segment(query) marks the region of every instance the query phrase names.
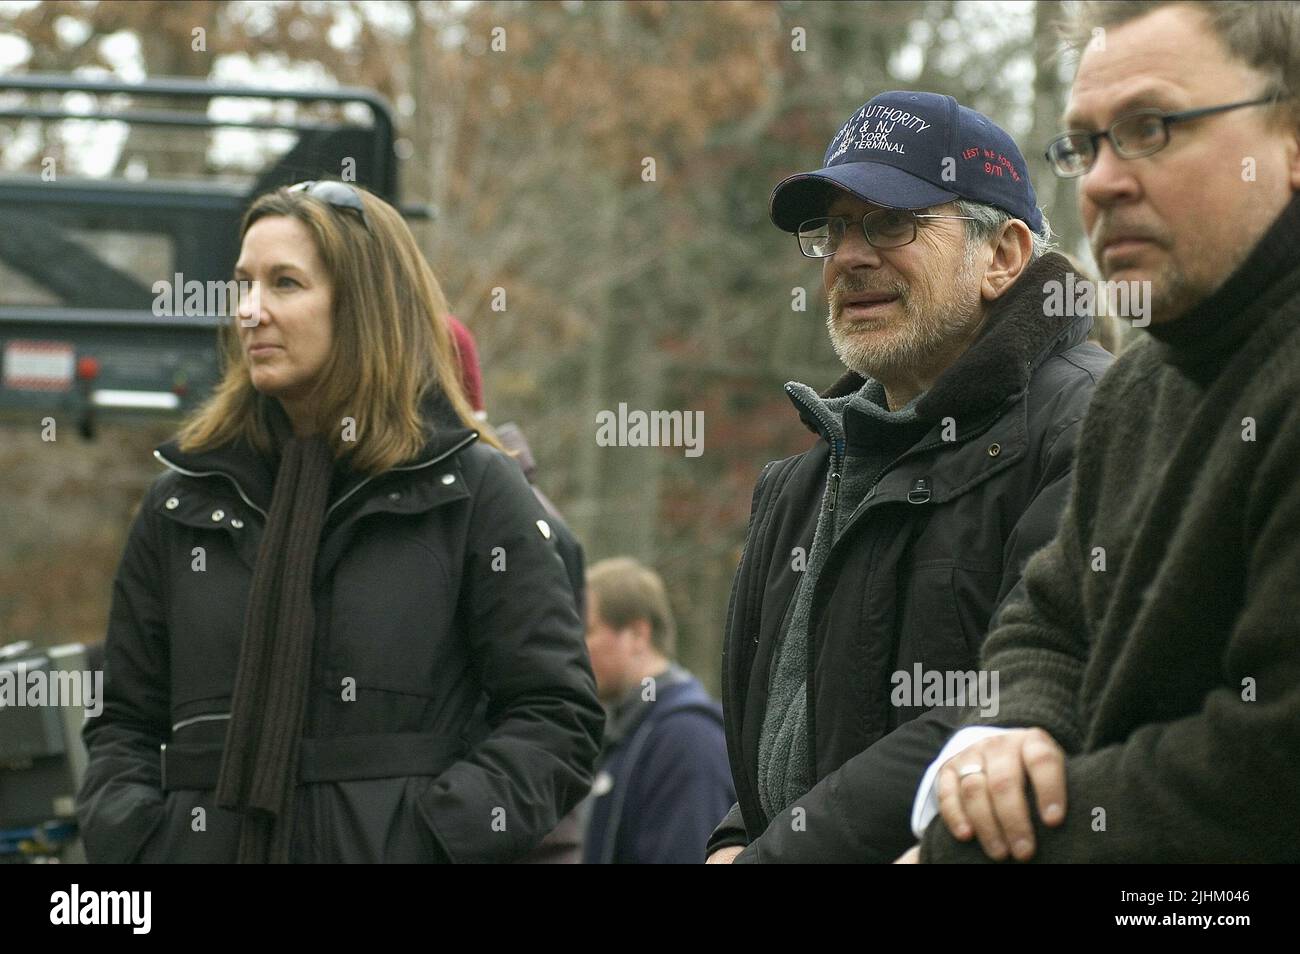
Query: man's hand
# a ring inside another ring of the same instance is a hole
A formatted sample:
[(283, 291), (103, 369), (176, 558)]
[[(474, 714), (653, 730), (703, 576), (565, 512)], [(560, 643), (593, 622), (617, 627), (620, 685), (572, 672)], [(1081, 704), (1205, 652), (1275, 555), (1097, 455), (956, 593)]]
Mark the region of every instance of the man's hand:
[(1054, 827), (1064, 820), (1066, 807), (1065, 756), (1059, 745), (1041, 728), (1011, 731), (991, 737), (962, 750), (944, 764), (939, 774), (938, 797), (941, 816), (955, 838), (966, 842), (974, 833), (988, 857), (1003, 861), (1009, 851), (1018, 860), (1028, 860), (1035, 851), (1033, 826), (1025, 796), (1026, 773), (1032, 785), (1039, 814), (1045, 824)]
[(706, 864), (729, 864), (744, 850), (744, 846), (727, 846), (717, 850), (706, 860)]

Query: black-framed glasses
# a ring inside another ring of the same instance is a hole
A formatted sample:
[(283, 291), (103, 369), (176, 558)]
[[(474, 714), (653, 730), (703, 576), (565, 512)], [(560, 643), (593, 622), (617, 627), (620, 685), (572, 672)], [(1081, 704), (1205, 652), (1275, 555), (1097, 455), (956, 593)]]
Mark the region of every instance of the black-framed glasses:
[(1245, 107), (1275, 103), (1286, 95), (1274, 93), (1260, 98), (1177, 112), (1165, 112), (1155, 108), (1138, 110), (1117, 118), (1107, 130), (1098, 132), (1069, 131), (1053, 139), (1048, 145), (1045, 155), (1055, 175), (1062, 178), (1072, 178), (1085, 174), (1095, 163), (1101, 138), (1108, 138), (1120, 159), (1134, 159), (1151, 155), (1163, 149), (1169, 142), (1169, 127), (1174, 124)]
[[(973, 220), (970, 216), (917, 213), (910, 210), (885, 208), (871, 211), (862, 216), (860, 222), (866, 242), (873, 247), (884, 249), (902, 247), (916, 240), (919, 219), (952, 219)], [(808, 258), (825, 258), (834, 254), (841, 244), (852, 216), (828, 216), (806, 220), (798, 226), (797, 235), (801, 253)]]
[(303, 192), (336, 208), (350, 209), (358, 212), (365, 228), (369, 231), (369, 227), (361, 197), (358, 191), (349, 184), (334, 180), (307, 180), (287, 187), (288, 192)]

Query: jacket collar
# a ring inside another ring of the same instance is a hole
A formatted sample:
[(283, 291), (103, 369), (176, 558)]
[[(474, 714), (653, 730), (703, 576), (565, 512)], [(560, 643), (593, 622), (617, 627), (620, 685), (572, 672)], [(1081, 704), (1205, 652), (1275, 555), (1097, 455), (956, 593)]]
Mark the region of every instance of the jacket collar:
[[(219, 475), (232, 481), (245, 501), (265, 515), (269, 510), (279, 458), (277, 449), (265, 455), (241, 438), (231, 444), (200, 452), (181, 451), (177, 438), (167, 441), (154, 450), (155, 459), (171, 469), (186, 475), (199, 477)], [(428, 436), (425, 446), (412, 460), (401, 465), (400, 469), (416, 469), (434, 461), (479, 433), (463, 426), (441, 392), (435, 389), (421, 401), (421, 410)], [(371, 477), (352, 469), (347, 460), (337, 461), (330, 493), (331, 504), (341, 501)], [(278, 401), (264, 398), (258, 401), (259, 413), (265, 414), (273, 431), (282, 433), (291, 432), (287, 416)]]
[[(1047, 315), (1048, 282), (1064, 282), (1066, 274), (1073, 270), (1069, 260), (1057, 253), (1047, 253), (1027, 267), (1011, 288), (994, 305), (979, 337), (916, 403), (917, 418), (933, 425), (948, 416), (971, 421), (984, 417), (1023, 392), (1036, 369), (1051, 356), (1085, 341), (1093, 323), (1090, 315), (1052, 317)], [(868, 380), (862, 374), (849, 370), (820, 395), (824, 398), (842, 397), (858, 392)], [(810, 420), (803, 408), (796, 403), (803, 423), (816, 433), (821, 433), (816, 421)]]
[(655, 707), (663, 708), (669, 701), (668, 696), (675, 695), (677, 686), (692, 682), (693, 678), (689, 672), (676, 663), (670, 662), (666, 669), (654, 677), (657, 695), (654, 699), (647, 700), (643, 698), (643, 687), (639, 684), (631, 689), (608, 710), (604, 745), (608, 750), (619, 743), (640, 725), (643, 719)]

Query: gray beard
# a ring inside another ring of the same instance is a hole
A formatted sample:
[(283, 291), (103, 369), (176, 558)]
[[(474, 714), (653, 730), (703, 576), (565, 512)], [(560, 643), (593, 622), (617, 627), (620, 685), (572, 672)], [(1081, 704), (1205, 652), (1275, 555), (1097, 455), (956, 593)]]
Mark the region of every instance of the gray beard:
[(901, 326), (893, 326), (888, 341), (872, 342), (864, 340), (869, 335), (859, 335), (847, 330), (836, 321), (834, 305), (828, 309), (827, 327), (832, 345), (841, 362), (849, 369), (887, 384), (894, 380), (928, 372), (959, 342), (970, 335), (977, 320), (979, 299), (978, 290), (970, 301), (955, 301), (926, 315), (904, 285), (889, 289), (898, 293), (903, 315)]

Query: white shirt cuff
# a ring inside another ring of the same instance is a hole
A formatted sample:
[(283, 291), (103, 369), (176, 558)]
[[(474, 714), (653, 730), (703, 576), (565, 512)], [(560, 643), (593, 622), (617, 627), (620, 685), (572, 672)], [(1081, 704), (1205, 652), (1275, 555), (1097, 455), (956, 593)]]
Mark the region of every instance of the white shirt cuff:
[(913, 833), (919, 840), (930, 823), (939, 813), (937, 786), (938, 773), (946, 762), (964, 749), (981, 741), (986, 738), (1012, 731), (1012, 729), (989, 726), (968, 726), (955, 733), (927, 769), (918, 788), (912, 809), (911, 824)]

